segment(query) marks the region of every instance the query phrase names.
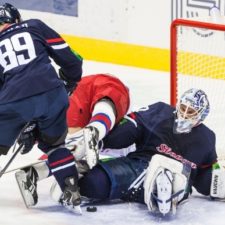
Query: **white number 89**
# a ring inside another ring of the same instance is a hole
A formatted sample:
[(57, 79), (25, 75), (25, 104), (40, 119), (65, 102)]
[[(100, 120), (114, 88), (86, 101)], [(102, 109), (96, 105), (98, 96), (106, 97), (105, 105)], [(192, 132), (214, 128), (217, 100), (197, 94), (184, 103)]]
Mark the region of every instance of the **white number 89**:
[[(20, 33), (13, 35), (9, 40), (9, 38), (4, 40), (0, 42), (0, 63), (4, 69), (4, 73), (5, 72), (16, 67), (20, 65), (23, 65), (28, 63), (35, 58), (36, 58), (36, 55), (34, 46), (33, 41), (30, 34), (26, 32), (22, 32), (24, 33)], [(26, 59), (24, 53), (24, 52), (25, 51), (21, 52), (19, 51), (26, 50)]]

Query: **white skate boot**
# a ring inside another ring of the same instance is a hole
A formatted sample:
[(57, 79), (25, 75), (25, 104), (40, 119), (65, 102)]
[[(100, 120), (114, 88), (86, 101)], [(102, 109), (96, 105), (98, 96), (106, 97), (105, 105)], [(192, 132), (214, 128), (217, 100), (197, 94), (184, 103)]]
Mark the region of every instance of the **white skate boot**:
[(37, 204), (38, 199), (37, 190), (37, 183), (38, 177), (37, 173), (33, 167), (29, 167), (29, 168), (21, 170), (15, 173), (15, 177), (21, 193), (22, 197), (27, 208), (28, 208)]

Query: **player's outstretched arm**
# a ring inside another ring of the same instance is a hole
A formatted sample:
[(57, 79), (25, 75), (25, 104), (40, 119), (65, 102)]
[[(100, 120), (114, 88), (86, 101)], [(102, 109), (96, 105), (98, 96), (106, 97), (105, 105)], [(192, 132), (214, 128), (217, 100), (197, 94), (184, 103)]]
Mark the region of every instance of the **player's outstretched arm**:
[(103, 139), (104, 147), (105, 148), (118, 149), (125, 148), (135, 143), (137, 143), (136, 142), (138, 138), (138, 133), (139, 133), (136, 122), (126, 118), (123, 118), (119, 124), (114, 127), (112, 131)]

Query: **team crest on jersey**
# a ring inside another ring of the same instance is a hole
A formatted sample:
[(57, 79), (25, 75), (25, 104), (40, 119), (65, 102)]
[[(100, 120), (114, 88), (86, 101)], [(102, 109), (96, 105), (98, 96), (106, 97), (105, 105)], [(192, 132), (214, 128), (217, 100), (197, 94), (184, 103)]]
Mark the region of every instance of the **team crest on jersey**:
[(180, 155), (178, 155), (174, 152), (173, 152), (171, 148), (165, 144), (160, 144), (160, 146), (158, 146), (157, 145), (156, 150), (159, 152), (167, 155), (183, 163), (183, 164), (187, 164), (190, 165), (192, 169), (196, 169), (197, 167), (198, 166), (194, 163), (186, 159), (185, 159)]

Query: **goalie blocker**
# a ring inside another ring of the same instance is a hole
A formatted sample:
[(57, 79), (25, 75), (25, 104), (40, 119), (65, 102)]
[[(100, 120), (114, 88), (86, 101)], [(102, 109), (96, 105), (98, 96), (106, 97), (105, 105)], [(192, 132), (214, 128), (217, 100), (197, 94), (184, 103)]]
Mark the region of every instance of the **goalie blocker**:
[(225, 170), (221, 163), (216, 163), (213, 165), (212, 172), (212, 178), (210, 190), (210, 196), (214, 199), (221, 200), (225, 201)]

